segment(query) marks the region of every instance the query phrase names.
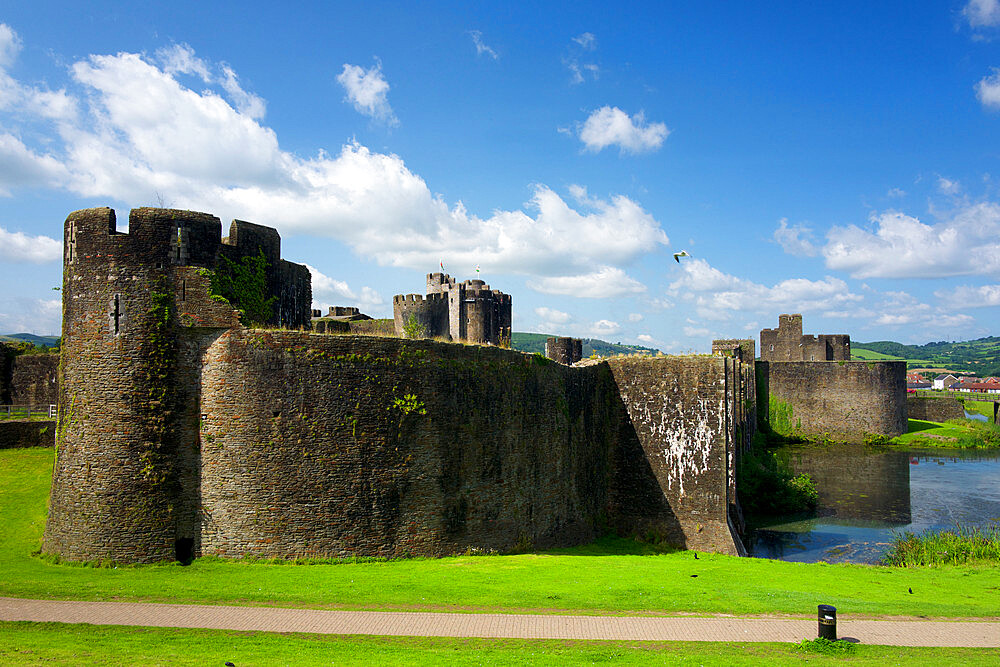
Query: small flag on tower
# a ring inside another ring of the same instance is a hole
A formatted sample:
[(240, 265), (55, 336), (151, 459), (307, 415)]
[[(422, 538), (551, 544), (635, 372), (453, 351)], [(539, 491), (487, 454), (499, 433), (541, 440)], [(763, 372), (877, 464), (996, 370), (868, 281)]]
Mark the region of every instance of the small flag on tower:
[(480, 271), (480, 266), (481, 265), (477, 264), (475, 270), (477, 274), (477, 278), (478, 278)]
[(443, 271), (444, 271), (443, 260), (440, 263), (440, 267), (443, 273)]

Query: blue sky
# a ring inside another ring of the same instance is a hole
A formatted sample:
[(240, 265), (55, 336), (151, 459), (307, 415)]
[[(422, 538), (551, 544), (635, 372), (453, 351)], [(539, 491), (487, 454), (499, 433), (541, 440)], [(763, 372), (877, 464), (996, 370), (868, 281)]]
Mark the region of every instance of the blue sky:
[[(0, 21), (0, 332), (58, 333), (62, 222), (72, 209), (112, 205), (123, 228), (130, 207), (162, 204), (275, 226), (282, 234), (284, 257), (312, 267), (316, 306), (356, 305), (374, 316), (390, 316), (393, 294), (423, 292), (424, 275), (443, 266), (458, 279), (481, 277), (513, 297), (514, 330), (564, 334), (648, 345), (668, 352), (707, 351), (712, 338), (754, 336), (784, 312), (802, 312), (809, 333), (849, 333), (854, 340), (962, 340), (996, 333), (1000, 296), (1000, 1), (926, 3), (792, 3), (740, 8), (738, 3), (655, 3), (630, 8), (608, 4), (302, 3), (294, 10), (275, 3), (65, 3), (40, 1), (5, 8)], [(677, 264), (671, 256), (683, 249), (692, 256)]]

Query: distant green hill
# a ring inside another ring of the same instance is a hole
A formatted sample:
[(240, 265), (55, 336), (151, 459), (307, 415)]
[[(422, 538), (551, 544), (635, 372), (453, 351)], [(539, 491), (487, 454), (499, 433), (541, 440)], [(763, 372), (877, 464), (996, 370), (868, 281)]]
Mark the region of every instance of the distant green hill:
[(991, 376), (1000, 375), (1000, 337), (985, 337), (976, 340), (960, 342), (933, 342), (922, 345), (907, 345), (891, 341), (877, 341), (869, 343), (852, 342), (851, 348), (852, 356), (861, 359), (895, 359), (906, 360), (909, 368), (929, 367), (942, 368), (959, 372), (970, 372), (980, 376)]
[(56, 336), (42, 336), (26, 333), (18, 333), (16, 334), (0, 335), (0, 342), (29, 342), (38, 347), (52, 347), (58, 345), (60, 337)]
[[(611, 343), (597, 339), (582, 339), (582, 357), (587, 358), (595, 354), (602, 356), (610, 356), (618, 354), (643, 354), (654, 355), (658, 353), (656, 349), (639, 346)], [(544, 354), (546, 339), (553, 334), (543, 334), (519, 332), (512, 332), (512, 349), (528, 353), (537, 353)]]

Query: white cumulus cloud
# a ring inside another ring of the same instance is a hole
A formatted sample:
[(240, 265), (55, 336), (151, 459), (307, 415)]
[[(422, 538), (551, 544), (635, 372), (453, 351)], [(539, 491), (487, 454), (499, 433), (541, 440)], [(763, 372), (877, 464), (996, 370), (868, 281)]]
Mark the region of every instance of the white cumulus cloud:
[(329, 306), (341, 305), (352, 306), (358, 306), (366, 315), (379, 309), (385, 303), (380, 294), (375, 290), (367, 286), (362, 287), (359, 291), (352, 290), (347, 282), (335, 279), (324, 274), (314, 267), (305, 264), (311, 275), (312, 284), (313, 308), (326, 312)]
[(994, 68), (992, 74), (981, 79), (975, 86), (977, 97), (983, 106), (992, 109), (1000, 109), (1000, 69)]
[(695, 305), (699, 317), (711, 320), (728, 320), (734, 313), (805, 312), (818, 312), (839, 304), (852, 304), (862, 300), (861, 296), (853, 294), (843, 280), (828, 276), (819, 281), (800, 278), (787, 279), (770, 286), (764, 285), (722, 272), (701, 259), (693, 259), (682, 264), (680, 277), (670, 284), (668, 294)]
[(670, 132), (664, 123), (646, 123), (644, 114), (640, 112), (631, 117), (618, 107), (605, 106), (594, 111), (579, 128), (579, 138), (589, 151), (596, 152), (610, 146), (618, 146), (622, 152), (635, 154), (659, 149)]
[(610, 298), (645, 292), (646, 287), (626, 274), (621, 268), (606, 266), (593, 273), (569, 276), (558, 276), (542, 278), (528, 285), (535, 290), (544, 293), (590, 298)]
[(938, 190), (944, 194), (955, 195), (961, 190), (961, 184), (957, 181), (952, 180), (944, 177), (939, 177), (937, 183)]
[(818, 250), (812, 240), (812, 230), (807, 226), (799, 224), (789, 226), (787, 218), (782, 218), (773, 235), (774, 240), (780, 245), (785, 252), (793, 256), (808, 257), (817, 255)]
[(0, 296), (0, 333), (10, 334), (15, 333), (32, 333), (38, 335), (59, 335), (61, 331), (62, 315), (62, 303), (60, 299), (37, 299), (16, 297)]
[(894, 211), (871, 215), (872, 231), (853, 225), (832, 228), (827, 235), (827, 242), (822, 251), (828, 268), (845, 271), (855, 278), (927, 278), (966, 275), (1000, 275), (1000, 205), (984, 202), (963, 207), (950, 219), (933, 225), (925, 224), (916, 218)]
[(593, 336), (603, 336), (612, 335), (620, 333), (622, 329), (619, 323), (605, 319), (601, 319), (591, 324), (589, 331)]
[(344, 88), (347, 94), (347, 98), (358, 112), (389, 125), (398, 125), (399, 121), (395, 116), (387, 98), (390, 87), (382, 73), (381, 62), (377, 61), (375, 65), (367, 70), (359, 66), (344, 63), (342, 72), (337, 76), (337, 80)]
[(942, 302), (942, 307), (950, 309), (973, 308), (995, 306), (1000, 306), (1000, 285), (996, 284), (978, 286), (960, 286), (950, 290), (939, 290), (934, 293)]
[(995, 26), (1000, 25), (1000, 2), (997, 0), (970, 0), (963, 9), (962, 12), (971, 27), (975, 28)]
[(557, 324), (564, 324), (570, 321), (571, 317), (569, 313), (546, 307), (536, 307), (533, 312), (546, 322)]
[(10, 232), (0, 226), (0, 259), (11, 262), (20, 262), (43, 263), (58, 261), (62, 256), (62, 242), (45, 236), (29, 236), (21, 232)]
[[(140, 54), (92, 55), (68, 68), (82, 95), (69, 101), (83, 112), (61, 119), (37, 147), (26, 144), (12, 134), (0, 134), (0, 193), (27, 187), (53, 187), (87, 198), (105, 198), (137, 204), (155, 203), (157, 193), (174, 206), (273, 225), (283, 234), (303, 234), (337, 239), (380, 264), (426, 270), (441, 261), (530, 276), (543, 292), (599, 297), (642, 292), (645, 288), (619, 268), (669, 242), (659, 222), (635, 201), (623, 195), (591, 196), (583, 186), (571, 185), (566, 197), (539, 183), (522, 209), (494, 211), (484, 218), (467, 211), (460, 200), (450, 204), (432, 193), (426, 182), (397, 155), (375, 152), (355, 142), (341, 146), (331, 155), (321, 149), (309, 158), (282, 150), (276, 133), (258, 118), (263, 108), (235, 94), (236, 73), (198, 58), (191, 48), (181, 45), (161, 51), (152, 59)], [(181, 83), (185, 75), (198, 80), (198, 91)], [(18, 112), (28, 104), (22, 97)]]

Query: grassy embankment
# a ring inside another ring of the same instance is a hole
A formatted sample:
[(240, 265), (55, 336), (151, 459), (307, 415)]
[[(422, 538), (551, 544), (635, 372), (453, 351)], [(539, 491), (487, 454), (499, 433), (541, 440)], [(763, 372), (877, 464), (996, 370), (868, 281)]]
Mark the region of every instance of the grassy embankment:
[(987, 449), (1000, 447), (1000, 426), (973, 420), (955, 420), (944, 423), (910, 419), (907, 433), (892, 439), (888, 444), (910, 447), (955, 448)]
[(691, 552), (658, 553), (654, 547), (625, 539), (606, 538), (587, 546), (541, 553), (501, 556), (460, 556), (437, 559), (411, 559), (385, 562), (333, 563), (304, 566), (232, 562), (204, 557), (185, 567), (174, 564), (134, 567), (103, 568), (59, 565), (30, 554), (40, 545), (53, 456), (51, 449), (0, 450), (0, 522), (5, 538), (0, 544), (0, 596), (98, 600), (123, 600), (330, 608), (614, 614), (726, 613), (737, 614), (783, 613), (811, 616), (817, 603), (832, 604), (853, 617), (884, 615), (924, 615), (932, 617), (996, 616), (1000, 605), (1000, 569), (988, 565), (954, 566), (916, 569), (779, 562), (704, 554), (696, 561)]
[[(26, 623), (0, 623), (0, 664), (221, 665), (227, 660), (241, 667), (252, 665), (404, 665), (531, 664), (536, 665), (614, 663), (634, 665), (681, 665), (840, 664), (846, 661), (837, 656), (819, 654), (793, 644), (747, 643), (585, 641), (382, 637), (260, 633), (159, 628), (140, 628)], [(995, 664), (1000, 658), (999, 650), (952, 648), (913, 648), (858, 645), (847, 647), (844, 657), (849, 664), (964, 665)]]

